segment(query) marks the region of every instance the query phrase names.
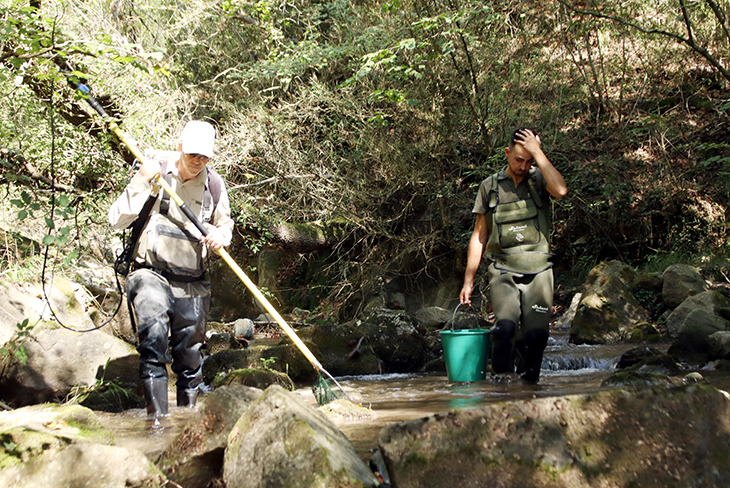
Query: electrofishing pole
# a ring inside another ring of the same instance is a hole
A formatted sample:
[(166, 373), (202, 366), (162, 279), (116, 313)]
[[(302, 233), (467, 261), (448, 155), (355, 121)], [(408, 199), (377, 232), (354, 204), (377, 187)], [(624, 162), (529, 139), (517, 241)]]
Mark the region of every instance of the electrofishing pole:
[[(276, 321), (312, 365), (318, 373), (324, 373), (342, 392), (347, 399), (351, 401), (348, 395), (334, 377), (328, 372), (324, 368), (309, 349), (266, 298), (225, 249), (220, 247), (217, 252), (266, 310)], [(135, 143), (106, 112), (96, 99), (92, 97), (88, 86), (76, 79), (69, 76), (68, 80), (71, 87), (78, 91), (94, 110), (103, 118), (109, 129), (127, 148), (139, 161), (143, 161), (143, 157)], [(153, 178), (153, 182), (164, 190), (177, 205), (184, 214), (205, 237), (209, 233), (197, 217), (158, 172)]]

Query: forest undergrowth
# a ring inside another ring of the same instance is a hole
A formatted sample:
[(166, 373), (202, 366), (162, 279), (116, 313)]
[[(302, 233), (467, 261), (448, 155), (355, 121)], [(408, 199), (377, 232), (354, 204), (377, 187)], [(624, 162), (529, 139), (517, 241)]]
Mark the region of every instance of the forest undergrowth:
[[(175, 137), (187, 119), (211, 120), (220, 131), (214, 166), (226, 179), (238, 227), (231, 253), (254, 277), (262, 249), (281, 253), (279, 276), (284, 308), (302, 305), (319, 313), (352, 317), (372, 295), (392, 283), (415, 292), (437, 283), (459, 283), (473, 220), (471, 211), (478, 184), (504, 164), (504, 144), (516, 126), (529, 126), (541, 135), (546, 154), (565, 177), (570, 194), (552, 205), (557, 293), (572, 294), (598, 262), (615, 258), (643, 270), (658, 271), (675, 262), (691, 263), (719, 282), (730, 275), (726, 211), (730, 197), (730, 114), (728, 5), (711, 2), (605, 2), (601, 9), (581, 8), (561, 2), (440, 2), (436, 1), (251, 3), (237, 0), (139, 3), (107, 0), (43, 2), (4, 0), (0, 3), (4, 26), (0, 34), (0, 160), (4, 191), (2, 273), (9, 280), (37, 276), (39, 258), (50, 245), (55, 269), (74, 270), (87, 256), (109, 263), (119, 248), (118, 235), (106, 228), (106, 208), (123, 188), (133, 159), (105, 129), (105, 124), (67, 84), (68, 77), (85, 80), (112, 118), (145, 149), (175, 149)], [(300, 242), (282, 240), (282, 225), (297, 225), (301, 232), (322, 232), (321, 247), (303, 249)]]

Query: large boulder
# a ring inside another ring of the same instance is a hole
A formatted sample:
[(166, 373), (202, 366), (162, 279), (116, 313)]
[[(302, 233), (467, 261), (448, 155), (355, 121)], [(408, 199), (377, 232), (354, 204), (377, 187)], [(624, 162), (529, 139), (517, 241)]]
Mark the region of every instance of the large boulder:
[(635, 279), (637, 274), (635, 270), (630, 266), (620, 261), (613, 260), (602, 262), (595, 266), (589, 273), (583, 286), (583, 297), (598, 292), (606, 283), (612, 279), (617, 279), (626, 286), (629, 287)]
[(252, 402), (262, 394), (262, 390), (245, 386), (224, 386), (203, 397), (202, 404), (179, 434), (162, 453), (157, 464), (169, 478), (185, 488), (204, 488), (210, 484), (213, 479), (218, 479), (222, 475), (223, 459), (228, 436), (233, 427)]
[(429, 345), (424, 336), (425, 330), (415, 318), (403, 311), (379, 308), (373, 310), (365, 320), (339, 325), (314, 326), (302, 332), (317, 345), (322, 354), (322, 364), (332, 375), (349, 375), (387, 373), (403, 373), (419, 371), (432, 358), (429, 354)]
[(23, 323), (26, 318), (31, 325), (39, 321), (52, 321), (54, 315), (59, 322), (75, 329), (84, 330), (93, 328), (94, 324), (86, 311), (90, 296), (82, 286), (77, 283), (69, 281), (61, 276), (56, 276), (45, 285), (45, 290), (37, 283), (26, 282), (22, 283), (11, 283), (0, 280), (0, 301), (3, 305), (3, 311), (0, 315), (0, 346), (4, 345), (18, 330), (18, 325)]
[(712, 334), (708, 338), (708, 360), (730, 360), (730, 331), (719, 331)]
[(344, 435), (321, 413), (303, 401), (297, 394), (289, 392), (278, 386), (271, 386), (249, 406), (230, 432), (224, 460), (223, 479), (228, 488), (251, 488), (275, 486), (285, 486), (291, 488), (343, 486), (354, 487), (376, 487), (378, 483), (373, 474)]
[(663, 282), (662, 295), (664, 303), (668, 308), (673, 309), (678, 306), (689, 297), (706, 291), (708, 287), (706, 282), (698, 270), (691, 266), (684, 264), (676, 264), (668, 267), (663, 273)]
[[(606, 277), (585, 288), (595, 290), (582, 298), (571, 325), (571, 341), (577, 344), (607, 344), (619, 342), (626, 338), (631, 331), (634, 324), (645, 320), (645, 311), (620, 275)], [(625, 273), (627, 268), (621, 268)]]
[(418, 487), (441, 488), (460, 486), (585, 488), (597, 486), (730, 486), (730, 461), (727, 455), (730, 438), (730, 400), (727, 394), (713, 388), (696, 385), (678, 387), (635, 390), (618, 389), (592, 394), (511, 402), (429, 416), (425, 418), (386, 426), (380, 433), (379, 442), (393, 485), (402, 488)]
[(138, 354), (130, 344), (97, 330), (82, 333), (74, 332), (50, 322), (41, 322), (33, 328), (28, 340), (22, 342), (27, 354), (27, 359), (15, 356), (7, 356), (4, 360), (5, 366), (0, 374), (0, 399), (16, 406), (21, 406), (64, 399), (75, 386), (92, 386), (99, 380), (119, 380), (127, 386), (136, 383)]
[(716, 333), (730, 330), (730, 322), (722, 315), (726, 315), (728, 300), (723, 294), (716, 290), (703, 292), (692, 296), (683, 301), (669, 316), (667, 320), (667, 325), (670, 335), (675, 337), (668, 353), (678, 360), (696, 363), (703, 363), (712, 358), (710, 353), (711, 347), (709, 338)]
[[(233, 371), (244, 370), (253, 368), (271, 370), (286, 374), (291, 380), (299, 382), (311, 382), (317, 378), (317, 372), (309, 361), (299, 349), (287, 338), (283, 338), (279, 344), (272, 346), (255, 346), (245, 349), (225, 349), (210, 356), (203, 362), (203, 378), (206, 384), (213, 385), (227, 384), (221, 378)], [(316, 345), (305, 339), (304, 343), (316, 358), (321, 356)], [(252, 384), (248, 386), (256, 386)]]
[(415, 313), (415, 317), (419, 322), (422, 325), (429, 331), (441, 329), (448, 325), (452, 322), (454, 314), (443, 308), (434, 306), (432, 307), (427, 307), (419, 310)]
[(702, 292), (689, 297), (685, 300), (669, 314), (666, 321), (667, 331), (670, 337), (676, 338), (691, 314), (698, 310), (702, 310), (708, 315), (717, 315), (723, 318), (729, 317), (727, 310), (730, 310), (730, 303), (723, 293), (717, 290)]
[(44, 404), (0, 413), (0, 486), (31, 488), (58, 488), (76, 486), (101, 486), (113, 488), (138, 487), (147, 486), (152, 487), (163, 486), (164, 476), (143, 453), (136, 450), (113, 446), (113, 438), (92, 411), (77, 405), (62, 405)]

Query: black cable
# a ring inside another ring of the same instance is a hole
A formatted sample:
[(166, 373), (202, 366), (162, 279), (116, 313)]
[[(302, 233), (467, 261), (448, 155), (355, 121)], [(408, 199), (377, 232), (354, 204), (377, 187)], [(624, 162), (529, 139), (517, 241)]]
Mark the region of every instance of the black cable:
[[(123, 300), (123, 294), (116, 270), (115, 273), (115, 278), (118, 289), (120, 293), (120, 298), (116, 308), (111, 317), (101, 324), (92, 328), (84, 329), (80, 329), (74, 328), (62, 323), (54, 311), (46, 291), (46, 282), (45, 278), (50, 245), (46, 245), (44, 253), (44, 257), (41, 278), (41, 284), (44, 298), (54, 320), (63, 328), (75, 332), (83, 333), (95, 331), (100, 329), (112, 321), (119, 311)], [(51, 138), (51, 209), (50, 213), (52, 221), (55, 213), (56, 199), (55, 174), (55, 140), (56, 134), (54, 113), (55, 115), (53, 94), (55, 90), (55, 80), (51, 78), (51, 88), (49, 97)], [(55, 43), (55, 22), (54, 24), (51, 41)], [(49, 227), (47, 235), (51, 235), (53, 229)], [(52, 286), (53, 276), (52, 272), (50, 286)], [(76, 213), (78, 207), (74, 207)]]

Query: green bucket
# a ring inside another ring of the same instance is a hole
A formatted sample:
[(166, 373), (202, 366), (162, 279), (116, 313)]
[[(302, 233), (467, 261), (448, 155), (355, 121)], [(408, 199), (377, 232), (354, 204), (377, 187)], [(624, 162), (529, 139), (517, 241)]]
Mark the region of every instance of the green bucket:
[(486, 379), (487, 368), (490, 346), (490, 330), (484, 329), (464, 329), (460, 330), (445, 330), (440, 332), (444, 354), (446, 368), (449, 381), (460, 382), (469, 382), (482, 380)]

